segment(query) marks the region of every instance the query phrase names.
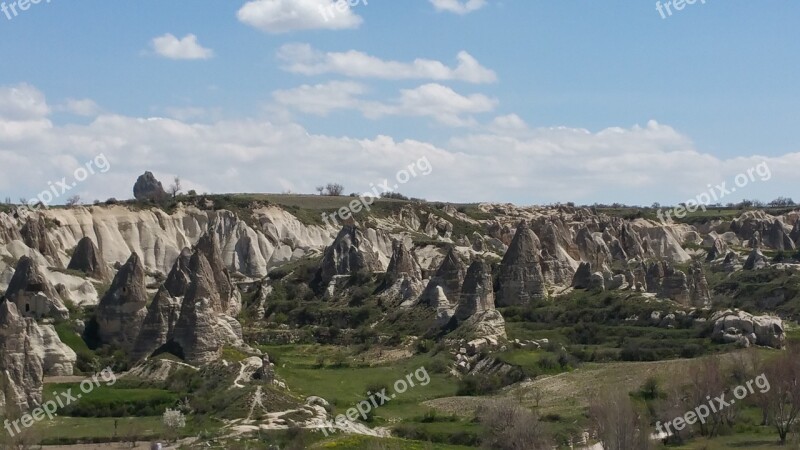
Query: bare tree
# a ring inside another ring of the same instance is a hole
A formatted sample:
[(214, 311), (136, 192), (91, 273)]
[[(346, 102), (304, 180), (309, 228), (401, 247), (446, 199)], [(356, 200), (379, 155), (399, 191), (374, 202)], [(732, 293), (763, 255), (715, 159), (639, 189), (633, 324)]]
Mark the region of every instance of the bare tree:
[(769, 384), (769, 390), (764, 394), (768, 399), (768, 413), (771, 423), (777, 428), (781, 444), (786, 444), (789, 433), (796, 428), (800, 411), (800, 349), (795, 345), (790, 345), (786, 351), (766, 364), (765, 376)]
[(598, 436), (605, 450), (619, 450), (640, 449), (645, 450), (651, 448), (649, 425), (635, 409), (628, 395), (621, 391), (607, 393), (596, 399), (590, 406), (589, 413)]
[(176, 198), (177, 196), (181, 191), (182, 190), (180, 177), (178, 176), (177, 175), (174, 179), (174, 183), (169, 187), (169, 192), (172, 197), (172, 198)]
[(495, 401), (481, 408), (478, 412), (478, 418), (485, 428), (485, 434), (483, 438), (483, 445), (488, 448), (502, 450), (532, 450), (551, 449), (552, 445), (542, 424), (535, 413), (530, 410), (512, 402)]
[(320, 195), (324, 195), (325, 193), (325, 187), (323, 186), (318, 186), (317, 185), (316, 190), (319, 194)]
[(344, 186), (338, 183), (328, 183), (325, 188), (326, 195), (331, 196), (340, 196), (343, 194), (344, 190)]
[(77, 205), (80, 203), (81, 199), (79, 195), (75, 195), (70, 197), (66, 200), (66, 206), (68, 207), (72, 207)]

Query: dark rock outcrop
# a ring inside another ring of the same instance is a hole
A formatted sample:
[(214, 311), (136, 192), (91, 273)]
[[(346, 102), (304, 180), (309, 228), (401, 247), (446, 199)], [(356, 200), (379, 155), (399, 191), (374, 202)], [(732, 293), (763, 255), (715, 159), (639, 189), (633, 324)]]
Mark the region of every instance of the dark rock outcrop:
[(115, 344), (128, 351), (131, 350), (139, 333), (142, 323), (147, 313), (146, 307), (148, 298), (145, 281), (145, 272), (144, 267), (138, 255), (134, 252), (124, 265), (120, 268), (115, 277), (110, 288), (100, 301), (96, 310), (99, 336), (102, 342), (106, 343)]
[(591, 280), (592, 272), (592, 267), (591, 263), (587, 262), (581, 262), (574, 276), (571, 284), (573, 288), (580, 289), (589, 289)]
[(61, 320), (69, 318), (69, 313), (61, 297), (56, 290), (45, 277), (31, 258), (23, 256), (18, 262), (13, 276), (5, 293), (5, 298), (14, 303), (21, 314), (32, 317), (41, 318), (49, 317)]
[(691, 306), (702, 307), (711, 306), (711, 296), (709, 286), (701, 264), (694, 263), (689, 269), (688, 278), (690, 297)]
[(78, 243), (74, 251), (71, 259), (68, 265), (68, 269), (82, 272), (89, 276), (99, 280), (106, 280), (111, 278), (109, 269), (104, 260), (101, 253), (92, 240), (88, 237), (84, 237)]
[(542, 299), (547, 296), (540, 258), (541, 246), (538, 236), (530, 229), (526, 221), (521, 221), (512, 241), (500, 264), (499, 275), (499, 288), (496, 301), (499, 306), (508, 306), (526, 304), (535, 299)]
[(763, 235), (763, 241), (765, 245), (779, 251), (794, 251), (796, 247), (794, 242), (790, 236), (786, 231), (783, 224), (780, 220), (775, 219), (770, 227)]
[(765, 268), (770, 265), (768, 258), (763, 254), (759, 248), (753, 248), (748, 257), (744, 265), (743, 270), (756, 270)]
[(159, 201), (165, 199), (167, 195), (161, 182), (157, 180), (153, 174), (149, 171), (146, 171), (143, 175), (139, 176), (133, 188), (133, 193), (136, 200), (144, 201), (149, 200)]
[(420, 303), (437, 309), (451, 309), (455, 307), (459, 300), (461, 295), (461, 291), (465, 278), (465, 268), (454, 247), (451, 247), (434, 275), (429, 282), (420, 298)]
[(711, 248), (708, 252), (706, 259), (707, 263), (713, 261), (723, 256), (727, 252), (728, 248), (727, 244), (720, 238), (716, 238)]

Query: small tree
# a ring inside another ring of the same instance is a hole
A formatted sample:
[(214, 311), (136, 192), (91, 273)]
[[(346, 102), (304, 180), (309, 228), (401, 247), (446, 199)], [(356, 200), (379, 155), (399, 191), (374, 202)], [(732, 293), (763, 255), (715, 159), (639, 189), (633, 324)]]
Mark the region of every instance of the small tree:
[(325, 188), (326, 194), (329, 196), (340, 196), (343, 194), (344, 190), (344, 186), (338, 183), (328, 183)]
[(517, 404), (510, 402), (496, 401), (478, 410), (478, 417), (485, 430), (483, 441), (488, 448), (503, 450), (537, 450), (553, 448), (542, 423), (534, 412)]
[(71, 207), (75, 206), (79, 204), (81, 199), (79, 195), (75, 195), (70, 197), (66, 200), (66, 205), (67, 207)]
[(323, 186), (318, 186), (317, 185), (316, 190), (319, 194), (320, 195), (325, 195), (325, 187)]
[(174, 179), (174, 183), (170, 186), (169, 191), (170, 195), (171, 193), (172, 198), (176, 198), (177, 196), (181, 191), (182, 190), (180, 177), (176, 176)]
[(169, 431), (175, 440), (177, 440), (178, 429), (186, 427), (186, 422), (185, 415), (180, 411), (167, 408), (163, 414), (162, 418), (162, 422)]
[(766, 411), (772, 424), (776, 427), (782, 445), (786, 444), (789, 433), (795, 429), (800, 419), (800, 361), (799, 357), (800, 349), (795, 345), (790, 345), (786, 351), (766, 364), (765, 375), (771, 386), (769, 391), (764, 394), (767, 398)]

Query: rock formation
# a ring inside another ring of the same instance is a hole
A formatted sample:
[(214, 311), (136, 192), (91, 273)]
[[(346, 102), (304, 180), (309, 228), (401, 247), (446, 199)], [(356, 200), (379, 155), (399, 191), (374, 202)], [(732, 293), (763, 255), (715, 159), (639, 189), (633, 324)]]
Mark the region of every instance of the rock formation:
[(212, 305), (216, 311), (234, 316), (240, 312), (241, 308), (241, 298), (232, 281), (228, 270), (222, 258), (219, 242), (217, 235), (213, 232), (208, 232), (201, 237), (196, 246), (197, 251), (201, 252), (205, 257), (212, 271), (214, 283), (217, 289), (219, 296), (219, 302)]
[(61, 297), (31, 258), (24, 256), (18, 261), (14, 275), (10, 282), (4, 297), (15, 304), (19, 312), (25, 316), (40, 318), (49, 317), (62, 320), (69, 318), (69, 313)]
[(573, 288), (580, 289), (589, 289), (592, 273), (592, 267), (591, 263), (587, 262), (582, 262), (577, 270), (574, 275), (571, 285)]
[(537, 236), (529, 227), (526, 221), (521, 221), (507, 252), (502, 259), (499, 270), (499, 289), (497, 295), (497, 302), (499, 306), (508, 306), (526, 304), (535, 299), (544, 299), (547, 295), (540, 259), (541, 245)]
[(794, 251), (796, 247), (794, 242), (786, 231), (783, 224), (780, 220), (775, 219), (770, 227), (763, 235), (763, 243), (767, 246), (779, 251)]
[(734, 311), (729, 310), (716, 313), (710, 318), (714, 325), (713, 337), (728, 342), (738, 342), (745, 347), (752, 344), (777, 348), (783, 348), (786, 338), (783, 323), (780, 318), (772, 316), (755, 316), (743, 311)]
[(100, 280), (106, 280), (111, 278), (109, 269), (94, 242), (88, 237), (84, 237), (79, 242), (73, 253), (72, 257), (67, 267), (68, 269), (82, 272), (91, 277)]
[(708, 253), (706, 259), (707, 263), (713, 261), (723, 256), (727, 252), (728, 248), (727, 244), (720, 238), (715, 238), (712, 246)]
[(755, 247), (751, 251), (744, 265), (743, 270), (756, 270), (765, 268), (769, 266), (769, 261), (759, 248)]
[(180, 316), (175, 325), (173, 341), (179, 346), (180, 357), (190, 364), (206, 364), (218, 358), (223, 344), (218, 335), (217, 314), (213, 306), (219, 302), (219, 293), (214, 284), (214, 276), (210, 265), (202, 253), (198, 252), (193, 255), (190, 265), (192, 270), (192, 281), (181, 307)]
[(138, 255), (134, 252), (124, 265), (120, 268), (115, 277), (110, 288), (100, 301), (96, 310), (99, 336), (102, 342), (117, 345), (128, 351), (132, 349), (141, 327), (142, 322), (147, 313), (146, 308), (148, 297), (145, 282), (145, 271)]
[(393, 251), (385, 277), (383, 284), (380, 288), (383, 296), (403, 302), (404, 306), (408, 306), (419, 297), (425, 287), (422, 281), (422, 270), (413, 253), (406, 248), (402, 241), (396, 240), (393, 243)]
[(148, 357), (155, 351), (172, 339), (175, 327), (181, 311), (181, 304), (179, 300), (171, 297), (166, 287), (162, 286), (148, 307), (146, 315), (142, 323), (139, 334), (133, 346), (131, 353), (132, 360), (136, 361)]
[(360, 271), (366, 271), (373, 272), (382, 270), (382, 265), (370, 242), (366, 240), (360, 229), (354, 224), (349, 224), (344, 226), (332, 244), (325, 249), (320, 267), (315, 277), (314, 285), (318, 287), (324, 287), (337, 275), (348, 275)]
[(460, 322), (465, 320), (477, 313), (495, 309), (495, 303), (491, 269), (485, 262), (476, 260), (468, 268), (461, 291), (461, 298), (455, 311), (455, 318)]
[(42, 213), (35, 216), (30, 216), (25, 223), (20, 231), (21, 236), (25, 244), (29, 247), (37, 251), (51, 260), (55, 267), (63, 268), (63, 263), (60, 258), (57, 250), (47, 233), (47, 223)]
[(7, 416), (14, 415), (28, 410), (42, 402), (43, 372), (42, 360), (35, 354), (32, 340), (28, 333), (29, 328), (37, 326), (33, 320), (20, 315), (15, 304), (9, 301), (0, 301), (0, 412)]
[(447, 323), (454, 313), (461, 296), (461, 291), (466, 275), (464, 266), (454, 247), (451, 247), (434, 275), (428, 283), (420, 298), (419, 303), (437, 310), (437, 322), (443, 323)]
[(688, 279), (690, 295), (690, 301), (692, 306), (701, 307), (706, 307), (711, 306), (711, 296), (709, 286), (701, 264), (695, 263), (689, 268)]
[(191, 282), (191, 272), (189, 268), (192, 255), (192, 251), (188, 248), (184, 248), (175, 262), (164, 283), (164, 287), (172, 297), (183, 297), (188, 289)]
[(143, 175), (139, 176), (133, 188), (133, 193), (136, 200), (142, 201), (151, 200), (158, 201), (167, 197), (167, 194), (164, 190), (162, 183), (156, 179), (152, 172), (146, 171)]

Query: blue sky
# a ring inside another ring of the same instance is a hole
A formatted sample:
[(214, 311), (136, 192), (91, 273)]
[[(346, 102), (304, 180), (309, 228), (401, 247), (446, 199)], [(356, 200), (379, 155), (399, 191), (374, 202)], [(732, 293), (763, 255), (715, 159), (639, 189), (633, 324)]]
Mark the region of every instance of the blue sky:
[(766, 160), (774, 177), (741, 190), (731, 199), (791, 195), (797, 164), (800, 92), (800, 40), (796, 28), (800, 7), (796, 2), (699, 1), (663, 19), (654, 1), (614, 2), (503, 0), (362, 0), (325, 20), (317, 8), (333, 0), (173, 1), (120, 2), (45, 0), (9, 20), (0, 12), (0, 195), (29, 198), (99, 153), (106, 155), (113, 169), (78, 184), (74, 190), (86, 200), (131, 196), (129, 189), (139, 172), (152, 169), (165, 183), (179, 174), (187, 185), (207, 192), (286, 191), (309, 193), (320, 183), (339, 180), (351, 191), (361, 191), (419, 158), (428, 157), (434, 168), (430, 176), (409, 181), (401, 190), (411, 195), (451, 201), (578, 202), (677, 203)]

